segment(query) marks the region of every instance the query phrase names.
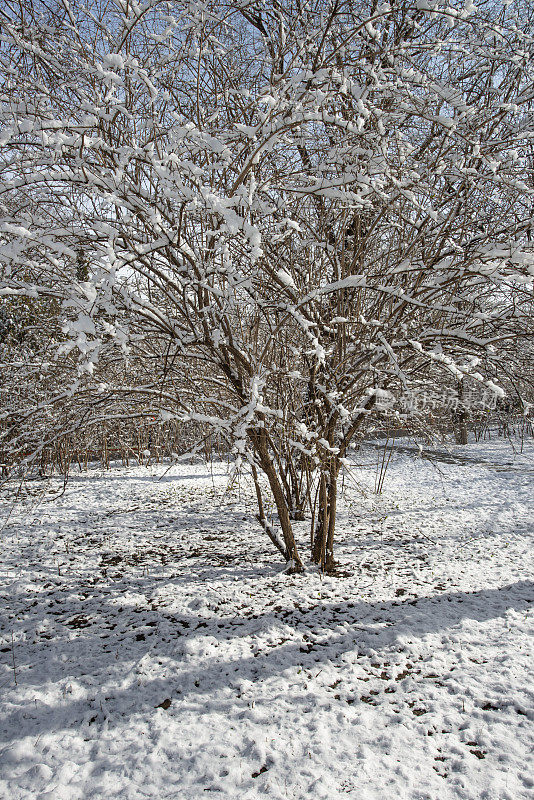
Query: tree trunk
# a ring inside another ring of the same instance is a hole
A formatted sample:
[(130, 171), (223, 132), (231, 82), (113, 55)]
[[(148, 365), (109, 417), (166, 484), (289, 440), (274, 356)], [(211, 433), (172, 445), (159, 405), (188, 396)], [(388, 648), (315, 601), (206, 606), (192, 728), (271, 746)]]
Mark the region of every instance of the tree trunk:
[(320, 480), (318, 520), (312, 544), (312, 560), (319, 565), (322, 571), (332, 572), (335, 566), (334, 557), (334, 539), (337, 505), (337, 482), (339, 471), (339, 464), (333, 459), (328, 472), (322, 472)]
[(334, 536), (336, 520), (337, 504), (337, 482), (338, 472), (333, 468), (331, 472), (328, 490), (328, 526), (325, 557), (324, 567), (324, 571), (331, 572), (334, 570)]
[(252, 464), (252, 474), (255, 486), (258, 506), (258, 514), (257, 518), (272, 542), (286, 560), (289, 560), (286, 549), (272, 528), (267, 521), (265, 515), (260, 485), (256, 468), (254, 464)]
[(317, 518), (317, 524), (314, 532), (312, 546), (312, 559), (316, 564), (321, 564), (326, 545), (328, 519), (327, 518), (327, 498), (326, 477), (322, 472), (320, 478), (318, 503), (319, 507)]
[(300, 572), (304, 570), (297, 548), (291, 523), (288, 507), (281, 484), (276, 473), (276, 470), (270, 457), (265, 439), (265, 431), (249, 431), (249, 436), (257, 453), (260, 465), (267, 477), (276, 506), (278, 514), (284, 542), (286, 559), (291, 563), (291, 572)]
[(463, 381), (458, 381), (458, 392), (459, 408), (455, 415), (455, 435), (456, 443), (462, 445), (468, 445), (468, 427), (467, 429), (468, 412), (464, 402), (464, 388)]

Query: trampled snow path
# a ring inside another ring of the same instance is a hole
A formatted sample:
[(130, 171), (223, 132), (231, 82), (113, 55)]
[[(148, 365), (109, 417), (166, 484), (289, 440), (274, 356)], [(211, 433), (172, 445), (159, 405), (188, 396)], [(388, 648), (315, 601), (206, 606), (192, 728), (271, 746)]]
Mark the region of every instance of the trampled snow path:
[[(376, 451), (357, 453), (340, 508), (338, 553), (345, 577), (285, 576), (254, 518), (253, 493), (246, 480), (228, 490), (226, 465), (178, 467), (163, 475), (163, 466), (74, 475), (64, 495), (52, 504), (29, 497), (11, 515), (1, 535), (1, 641), (0, 797), (15, 800), (105, 800), (231, 798), (401, 800), (446, 800), (450, 798), (513, 800), (533, 797), (531, 656), (532, 612), (533, 443), (520, 455), (501, 441), (470, 446), (466, 453), (494, 464), (510, 463), (510, 471), (483, 465), (436, 465), (401, 453), (391, 461), (382, 496), (374, 495)], [(302, 540), (308, 535), (307, 523), (301, 523)]]

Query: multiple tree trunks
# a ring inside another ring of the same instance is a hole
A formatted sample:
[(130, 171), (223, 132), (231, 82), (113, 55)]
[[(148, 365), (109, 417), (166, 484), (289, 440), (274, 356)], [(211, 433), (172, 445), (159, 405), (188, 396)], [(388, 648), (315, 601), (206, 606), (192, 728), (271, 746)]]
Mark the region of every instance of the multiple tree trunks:
[[(258, 521), (294, 570), (303, 569), (293, 527), (310, 510), (312, 557), (323, 570), (333, 570), (339, 470), (350, 443), (377, 424), (414, 419), (413, 427), (436, 429), (435, 395), (470, 382), (498, 395), (510, 392), (532, 401), (534, 166), (532, 162), (534, 22), (528, 3), (452, 4), (315, 0), (252, 4), (234, 2), (71, 3), (10, 3), (2, 13), (0, 53), (0, 442), (9, 464), (33, 448), (34, 465), (50, 453), (65, 472), (77, 447), (66, 447), (69, 438), (93, 429), (96, 438), (87, 444), (109, 465), (113, 450), (130, 444), (139, 461), (176, 451), (170, 437), (159, 447), (155, 432), (198, 425), (199, 437), (187, 442), (187, 452), (203, 453), (211, 433), (236, 457), (264, 472), (279, 521), (280, 537), (268, 524), (259, 491)], [(418, 392), (433, 414), (409, 404)], [(460, 415), (456, 429), (464, 442), (468, 423)]]

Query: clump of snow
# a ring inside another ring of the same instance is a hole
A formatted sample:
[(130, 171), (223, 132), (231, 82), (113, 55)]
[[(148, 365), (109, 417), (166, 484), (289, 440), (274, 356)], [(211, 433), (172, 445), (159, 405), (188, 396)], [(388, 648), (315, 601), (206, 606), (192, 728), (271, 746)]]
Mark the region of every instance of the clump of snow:
[(290, 287), (294, 287), (295, 285), (294, 281), (291, 275), (284, 270), (280, 269), (276, 271), (276, 275), (281, 282), (286, 286)]

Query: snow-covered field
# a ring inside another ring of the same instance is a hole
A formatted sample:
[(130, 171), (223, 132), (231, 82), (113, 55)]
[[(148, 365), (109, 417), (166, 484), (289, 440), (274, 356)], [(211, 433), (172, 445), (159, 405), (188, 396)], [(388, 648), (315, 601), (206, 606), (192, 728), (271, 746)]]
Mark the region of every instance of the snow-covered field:
[[(338, 550), (343, 576), (329, 579), (312, 570), (303, 576), (287, 576), (254, 518), (254, 494), (246, 479), (229, 487), (226, 464), (116, 469), (74, 475), (61, 498), (48, 502), (60, 483), (33, 484), (14, 509), (4, 498), (1, 540), (0, 797), (12, 800), (149, 800), (213, 798), (307, 800), (446, 800), (450, 798), (513, 800), (533, 797), (532, 617), (532, 557), (534, 445), (526, 442), (522, 455), (500, 439), (461, 449), (462, 463), (430, 462), (404, 451), (392, 457), (382, 495), (374, 494), (377, 446), (356, 453), (339, 511)], [(304, 553), (309, 523), (298, 523)]]

